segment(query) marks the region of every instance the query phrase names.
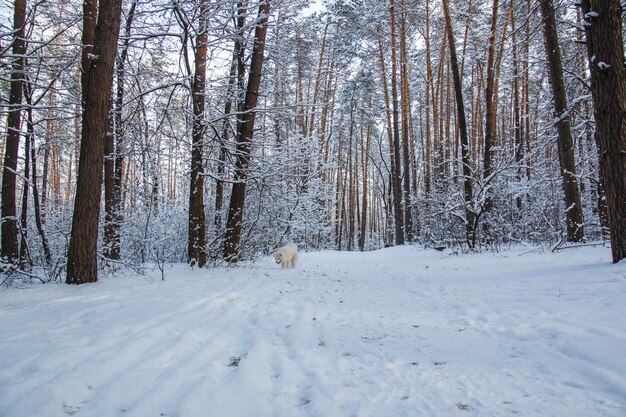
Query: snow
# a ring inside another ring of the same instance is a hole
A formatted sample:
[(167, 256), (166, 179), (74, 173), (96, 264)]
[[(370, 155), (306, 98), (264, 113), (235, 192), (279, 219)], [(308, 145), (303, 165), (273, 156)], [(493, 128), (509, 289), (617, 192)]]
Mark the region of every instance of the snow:
[(517, 416), (620, 417), (626, 415), (626, 263), (610, 264), (610, 251), (603, 247), (578, 247), (550, 253), (524, 247), (500, 253), (460, 255), (406, 246), (365, 253), (331, 252), (301, 253), (299, 266), (292, 270), (281, 270), (271, 257), (232, 268), (193, 269), (183, 265), (172, 265), (161, 282), (159, 270), (145, 276), (104, 277), (97, 283), (78, 286), (52, 285), (2, 289), (0, 298), (0, 416), (14, 417), (111, 416), (237, 417), (338, 416)]

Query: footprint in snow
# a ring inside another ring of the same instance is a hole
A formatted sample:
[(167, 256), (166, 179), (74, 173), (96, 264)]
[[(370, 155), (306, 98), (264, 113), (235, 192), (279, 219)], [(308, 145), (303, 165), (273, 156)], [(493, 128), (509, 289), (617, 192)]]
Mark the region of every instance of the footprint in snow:
[(70, 416), (71, 416), (80, 411), (81, 407), (79, 406), (67, 405), (69, 404), (63, 403), (63, 409), (64, 413)]
[(472, 409), (471, 405), (466, 403), (465, 403), (460, 402), (456, 404), (456, 405), (459, 410), (468, 411)]
[(297, 406), (299, 407), (303, 407), (309, 405), (312, 401), (311, 399), (305, 398), (300, 398), (298, 403)]
[(236, 356), (230, 357), (228, 367), (238, 367), (241, 360), (242, 359), (247, 357), (247, 353), (244, 353), (244, 354), (240, 356)]

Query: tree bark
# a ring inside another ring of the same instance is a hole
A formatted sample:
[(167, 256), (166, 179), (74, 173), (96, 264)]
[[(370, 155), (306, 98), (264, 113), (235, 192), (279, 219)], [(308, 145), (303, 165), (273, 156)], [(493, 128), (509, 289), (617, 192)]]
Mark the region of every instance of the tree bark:
[[(26, 121), (27, 123), (27, 135), (25, 139), (24, 152), (24, 183), (22, 191), (22, 203), (20, 221), (21, 240), (20, 244), (19, 263), (21, 268), (25, 268), (28, 262), (32, 265), (32, 261), (30, 258), (28, 247), (27, 233), (28, 229), (27, 224), (29, 195), (31, 179), (30, 172), (30, 160), (29, 156), (31, 151), (31, 146), (34, 142), (33, 138), (34, 134), (34, 125), (32, 117), (32, 107), (27, 110), (28, 117)], [(30, 101), (30, 97), (25, 99), (28, 104)], [(36, 178), (32, 178), (32, 181), (36, 181)], [(27, 87), (25, 90), (29, 90)]]
[(548, 61), (548, 72), (553, 95), (554, 111), (558, 134), (557, 142), (566, 210), (567, 240), (571, 242), (581, 242), (584, 237), (582, 208), (576, 174), (576, 168), (574, 152), (574, 144), (571, 129), (570, 117), (568, 113), (567, 95), (563, 78), (563, 71), (556, 22), (555, 12), (552, 0), (541, 0), (540, 5), (543, 18), (544, 35), (546, 56)]
[[(490, 35), (488, 45), (487, 76), (485, 94), (485, 124), (484, 147), (483, 172), (483, 178), (487, 181), (493, 172), (491, 156), (496, 129), (496, 106), (494, 89), (495, 81), (495, 58), (496, 52), (495, 47), (495, 43), (497, 28), (497, 23), (499, 4), (499, 0), (493, 0), (492, 6), (491, 27)], [(489, 210), (492, 203), (488, 190), (484, 206), (485, 210)]]
[(235, 169), (234, 174), (234, 182), (232, 190), (226, 227), (224, 249), (223, 256), (229, 262), (237, 262), (239, 258), (239, 251), (245, 202), (247, 171), (251, 156), (251, 149), (258, 97), (261, 78), (268, 18), (270, 10), (270, 0), (266, 0), (260, 4), (258, 12), (258, 21), (255, 31), (251, 62), (243, 110), (238, 123)]
[(626, 98), (624, 86), (626, 85), (626, 70), (624, 66), (624, 49), (622, 35), (622, 9), (620, 0), (606, 0), (600, 1), (582, 0), (581, 5), (584, 16), (584, 22), (588, 60), (591, 73), (591, 90), (594, 103), (594, 115), (596, 124), (595, 139), (598, 147), (600, 166), (600, 177), (605, 189), (611, 243), (612, 259), (615, 264), (626, 257)]
[[(362, 169), (362, 193), (361, 216), (359, 243), (359, 251), (365, 251), (365, 244), (367, 229), (368, 197), (368, 167), (372, 127), (369, 122), (366, 129), (365, 145), (362, 144), (362, 155), (361, 159)], [(371, 109), (371, 97), (370, 99), (369, 106)], [(369, 218), (372, 218), (371, 214)]]
[(25, 38), (26, 0), (15, 0), (14, 7), (14, 17), (13, 28), (14, 32), (12, 50), (13, 59), (10, 84), (9, 107), (7, 119), (7, 130), (2, 179), (1, 238), (1, 254), (2, 260), (11, 263), (16, 263), (19, 257), (18, 238), (18, 226), (16, 214), (16, 174), (18, 158), (21, 122), (23, 86), (25, 81), (24, 73), (25, 57), (27, 44)]
[(71, 285), (97, 281), (97, 247), (99, 216), (103, 170), (104, 148), (105, 136), (107, 132), (107, 117), (111, 104), (111, 91), (121, 16), (121, 0), (111, 0), (103, 3), (99, 9), (93, 44), (93, 54), (89, 55), (90, 63), (87, 76), (87, 83), (84, 87), (83, 94), (84, 105), (81, 143), (73, 218), (68, 253), (66, 282)]
[(220, 140), (219, 151), (219, 155), (217, 165), (217, 173), (215, 197), (215, 205), (214, 224), (215, 228), (218, 233), (222, 227), (222, 216), (224, 188), (224, 178), (227, 153), (226, 145), (229, 140), (229, 133), (230, 129), (229, 116), (232, 111), (232, 104), (234, 99), (233, 95), (235, 91), (237, 72), (237, 56), (239, 52), (239, 47), (235, 45), (232, 58), (226, 95), (226, 101), (224, 109), (224, 120), (222, 130), (222, 136)]
[(464, 193), (466, 240), (470, 249), (474, 248), (476, 241), (476, 226), (477, 218), (475, 213), (471, 206), (473, 203), (473, 193), (468, 141), (467, 128), (462, 89), (462, 82), (459, 71), (456, 53), (454, 38), (448, 4), (448, 0), (442, 0), (443, 9), (450, 52), (450, 61), (454, 85), (457, 109), (457, 115), (460, 134)]
[(326, 42), (327, 34), (329, 23), (326, 23), (322, 37), (322, 41), (320, 49), (320, 53), (317, 71), (314, 86), (313, 98), (312, 103), (311, 110), (308, 123), (309, 125), (308, 137), (311, 138), (313, 135), (316, 111), (316, 107), (318, 99), (322, 69), (326, 47)]
[(41, 206), (37, 184), (37, 169), (35, 143), (34, 127), (35, 125), (33, 117), (32, 95), (28, 83), (25, 86), (25, 98), (28, 106), (27, 111), (27, 129), (28, 135), (26, 140), (30, 142), (28, 147), (30, 154), (25, 153), (25, 156), (30, 159), (32, 178), (31, 182), (33, 195), (33, 204), (36, 226), (41, 239), (45, 262), (46, 266), (51, 266), (52, 260), (52, 255), (49, 243), (43, 227), (43, 223)]
[(395, 226), (396, 244), (402, 246), (405, 242), (405, 231), (404, 210), (402, 198), (401, 148), (399, 122), (399, 111), (397, 78), (396, 35), (395, 0), (390, 0), (390, 12), (391, 20), (390, 24), (391, 32), (391, 83), (392, 87), (391, 91), (392, 107), (393, 139), (393, 149), (395, 162), (392, 174), (392, 186), (394, 197)]
[(115, 104), (113, 111), (113, 118), (112, 129), (106, 138), (105, 147), (105, 167), (104, 176), (105, 207), (103, 252), (105, 257), (116, 260), (120, 258), (121, 243), (120, 238), (121, 217), (122, 169), (124, 160), (123, 153), (124, 133), (122, 117), (122, 109), (124, 102), (125, 90), (124, 86), (125, 68), (130, 40), (130, 33), (138, 0), (133, 0), (126, 19), (124, 38), (122, 48), (116, 62), (116, 75), (117, 79)]
[[(513, 81), (512, 85), (513, 91), (513, 126), (512, 130), (513, 144), (513, 149), (515, 160), (518, 165), (518, 180), (522, 179), (521, 165), (524, 155), (524, 149), (522, 139), (523, 130), (521, 120), (520, 97), (520, 77), (518, 51), (516, 24), (516, 18), (515, 13), (513, 13), (511, 22), (512, 28), (512, 53)], [(522, 208), (522, 198), (518, 196), (516, 199), (516, 206), (520, 211)]]
[(411, 167), (410, 150), (409, 152), (411, 138), (409, 126), (410, 118), (410, 100), (409, 79), (407, 57), (407, 34), (406, 21), (407, 17), (405, 0), (401, 4), (402, 8), (400, 30), (400, 60), (402, 111), (402, 144), (403, 166), (403, 189), (404, 211), (404, 229), (405, 239), (410, 242), (413, 241), (413, 220), (411, 198)]
[(192, 131), (191, 170), (190, 187), (188, 233), (188, 261), (192, 266), (197, 265), (204, 268), (207, 259), (206, 250), (206, 223), (204, 201), (203, 150), (204, 150), (205, 124), (204, 118), (205, 104), (206, 71), (207, 53), (207, 22), (208, 0), (200, 0), (200, 6), (199, 27), (194, 54), (195, 58), (194, 67), (194, 76), (192, 86), (193, 120)]
[(98, 6), (99, 0), (83, 0), (83, 29), (81, 39), (82, 50), (81, 57), (80, 79), (83, 96), (81, 98), (81, 110), (84, 111), (85, 99), (85, 91), (86, 91), (89, 79), (89, 70), (91, 63), (91, 59), (90, 55), (93, 53), (94, 45), (94, 39), (98, 14)]
[(430, 14), (429, 1), (425, 1), (425, 32), (424, 39), (426, 51), (426, 64), (425, 103), (425, 135), (424, 140), (425, 144), (424, 149), (424, 190), (426, 195), (429, 196), (431, 191), (431, 116), (431, 100), (432, 80), (433, 76), (431, 55), (430, 34)]

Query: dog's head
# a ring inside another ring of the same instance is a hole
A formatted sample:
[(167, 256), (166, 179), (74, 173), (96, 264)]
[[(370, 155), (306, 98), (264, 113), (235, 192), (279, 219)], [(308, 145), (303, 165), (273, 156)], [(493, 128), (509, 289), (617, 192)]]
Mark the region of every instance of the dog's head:
[(284, 258), (284, 254), (280, 251), (278, 251), (275, 255), (275, 260), (277, 264), (281, 264), (283, 262)]

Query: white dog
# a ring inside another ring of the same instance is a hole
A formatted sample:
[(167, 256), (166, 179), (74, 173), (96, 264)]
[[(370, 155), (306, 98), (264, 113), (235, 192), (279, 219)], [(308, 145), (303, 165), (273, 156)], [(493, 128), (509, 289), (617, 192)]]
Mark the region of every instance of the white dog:
[(295, 268), (298, 258), (298, 253), (297, 246), (293, 243), (289, 243), (284, 246), (278, 249), (275, 256), (276, 263), (281, 265), (281, 268)]

